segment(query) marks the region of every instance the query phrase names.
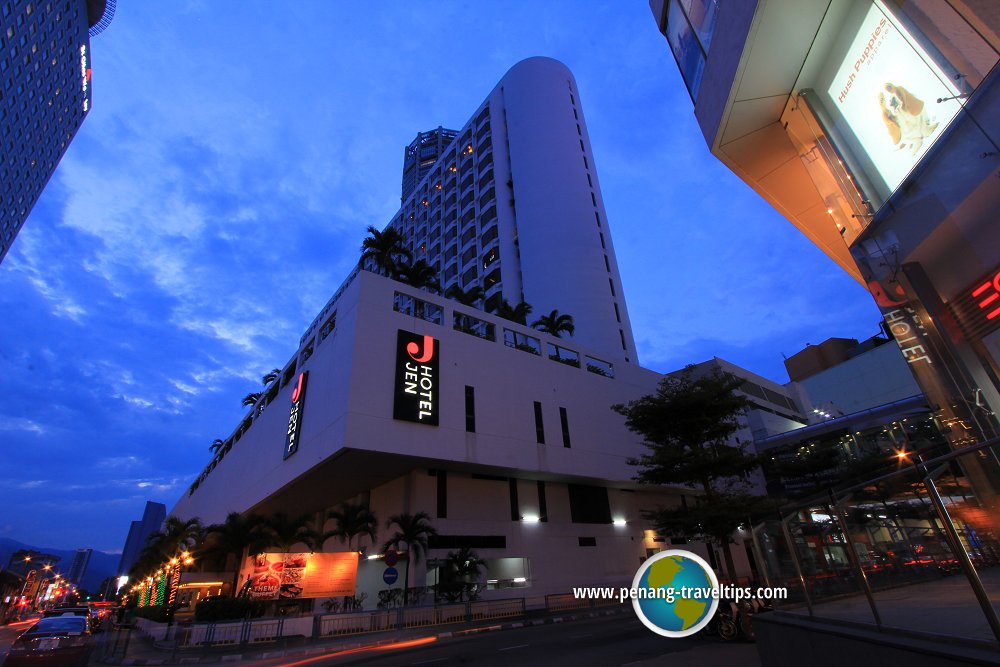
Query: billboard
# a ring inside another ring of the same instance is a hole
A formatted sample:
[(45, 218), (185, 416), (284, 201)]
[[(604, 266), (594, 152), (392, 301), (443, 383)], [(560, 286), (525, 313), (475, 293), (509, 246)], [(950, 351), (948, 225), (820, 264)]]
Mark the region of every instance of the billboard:
[(304, 371), (299, 374), (294, 387), (291, 398), (291, 404), (285, 443), (284, 450), (284, 458), (286, 459), (297, 451), (299, 443), (306, 386), (308, 375), (308, 371)]
[(830, 53), (835, 61), (825, 70), (829, 78), (825, 90), (831, 107), (857, 141), (857, 146), (870, 163), (868, 176), (885, 197), (896, 189), (961, 108), (961, 102), (954, 98), (960, 93), (950, 79), (904, 27), (893, 19), (879, 4), (856, 3), (854, 13), (845, 24), (843, 33)]
[(248, 568), (243, 571), (248, 581), (248, 597), (258, 600), (294, 599), (337, 597), (355, 594), (358, 560), (358, 552), (329, 553), (264, 553), (248, 559)]
[(437, 426), (439, 422), (439, 401), (438, 396), (440, 343), (431, 336), (420, 335), (398, 329), (395, 372), (394, 419), (403, 420)]

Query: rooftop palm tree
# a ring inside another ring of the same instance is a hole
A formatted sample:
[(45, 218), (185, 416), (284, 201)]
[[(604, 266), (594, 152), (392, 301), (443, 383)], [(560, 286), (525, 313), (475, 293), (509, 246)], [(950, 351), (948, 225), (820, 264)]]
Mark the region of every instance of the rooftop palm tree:
[(259, 554), (266, 548), (264, 530), (265, 524), (263, 518), (255, 514), (244, 516), (237, 512), (230, 512), (222, 524), (212, 524), (205, 529), (210, 540), (208, 552), (223, 557), (223, 569), (230, 554), (235, 556), (232, 593), (235, 598), (239, 588), (240, 567), (245, 553), (252, 556)]
[(532, 313), (532, 306), (522, 301), (516, 306), (512, 306), (505, 298), (501, 303), (496, 312), (498, 316), (523, 325), (527, 325), (527, 317)]
[(368, 535), (373, 542), (377, 536), (377, 519), (366, 504), (356, 504), (348, 502), (344, 502), (335, 509), (329, 512), (327, 517), (334, 520), (336, 524), (334, 529), (324, 534), (322, 541), (329, 537), (337, 537), (346, 542), (349, 550), (353, 550), (352, 542), (354, 537)]
[(311, 552), (316, 549), (316, 542), (319, 537), (318, 532), (312, 528), (313, 516), (309, 514), (303, 514), (296, 517), (291, 517), (283, 512), (278, 512), (264, 520), (262, 532), (264, 547), (276, 547), (287, 554), (296, 543), (304, 543)]
[(571, 336), (573, 336), (575, 329), (574, 321), (572, 316), (568, 314), (561, 314), (556, 310), (552, 310), (549, 315), (543, 315), (530, 324), (533, 328), (561, 339), (561, 333), (565, 332)]
[(222, 439), (216, 438), (212, 443), (209, 448), (213, 454), (219, 451), (223, 447), (225, 443)]
[(409, 567), (411, 560), (418, 563), (428, 549), (428, 541), (431, 536), (437, 535), (437, 531), (429, 522), (431, 517), (425, 512), (421, 511), (415, 514), (404, 513), (390, 517), (386, 524), (387, 528), (397, 527), (396, 532), (383, 544), (383, 551), (392, 548), (398, 549), (405, 544), (407, 553), (404, 581), (404, 605), (408, 603), (408, 589)]
[(440, 286), (438, 280), (438, 273), (437, 269), (430, 265), (423, 259), (419, 259), (412, 263), (402, 262), (397, 266), (397, 276), (400, 281), (417, 288), (426, 288), (434, 292), (440, 291)]
[(456, 284), (450, 287), (445, 294), (447, 298), (455, 300), (464, 305), (472, 307), (477, 307), (477, 303), (481, 301), (484, 296), (484, 292), (481, 286), (477, 285), (472, 286), (468, 290), (464, 290)]
[(265, 374), (262, 378), (262, 382), (265, 386), (269, 385), (276, 380), (281, 376), (281, 370), (276, 368)]
[(242, 400), (242, 405), (250, 407), (256, 404), (262, 395), (262, 392), (249, 392)]
[(396, 275), (400, 262), (412, 260), (412, 255), (405, 246), (403, 238), (394, 227), (388, 227), (382, 231), (370, 225), (367, 229), (368, 236), (363, 240), (361, 248), (362, 254), (359, 262), (363, 265), (368, 259), (372, 261), (378, 274), (392, 277)]

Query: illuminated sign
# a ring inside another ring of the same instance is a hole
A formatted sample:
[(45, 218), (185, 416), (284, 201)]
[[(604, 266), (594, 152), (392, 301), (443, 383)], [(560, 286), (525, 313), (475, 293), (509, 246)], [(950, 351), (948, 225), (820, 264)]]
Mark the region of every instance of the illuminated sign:
[(358, 553), (354, 551), (327, 553), (264, 553), (248, 559), (250, 570), (244, 570), (247, 594), (251, 599), (264, 600), (340, 597), (355, 594), (358, 562)]
[(394, 419), (403, 420), (437, 426), (439, 422), (438, 408), (439, 360), (439, 342), (432, 337), (399, 330), (397, 338), (397, 349), (395, 369)]
[(79, 51), (80, 57), (81, 84), (83, 95), (83, 111), (87, 112), (89, 108), (89, 84), (92, 72), (88, 64), (87, 48), (85, 44), (82, 44)]
[(982, 277), (960, 293), (949, 305), (954, 316), (968, 336), (975, 339), (981, 338), (1000, 327), (1000, 267)]
[(303, 408), (305, 390), (307, 381), (308, 371), (303, 371), (298, 377), (291, 398), (291, 405), (286, 436), (284, 452), (284, 458), (286, 459), (297, 451), (299, 445)]
[(885, 313), (884, 318), (904, 357), (908, 363), (913, 364), (920, 362), (928, 364), (933, 363), (928, 354), (927, 344), (924, 339), (926, 331), (912, 308), (904, 307)]
[(878, 4), (855, 3), (853, 15), (848, 18), (843, 35), (831, 51), (831, 57), (841, 54), (825, 71), (830, 78), (825, 89), (833, 110), (837, 111), (870, 161), (875, 173), (867, 173), (873, 181), (881, 179), (887, 194), (895, 190), (917, 162), (940, 135), (948, 123), (961, 109), (961, 102), (956, 98), (960, 91), (950, 83), (950, 79), (909, 33)]

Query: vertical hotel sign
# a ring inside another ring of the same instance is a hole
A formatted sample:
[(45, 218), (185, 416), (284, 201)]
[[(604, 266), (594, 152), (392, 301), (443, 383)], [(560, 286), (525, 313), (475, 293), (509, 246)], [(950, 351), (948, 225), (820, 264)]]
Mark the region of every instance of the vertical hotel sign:
[(301, 427), (304, 398), (306, 387), (308, 371), (304, 371), (299, 374), (292, 392), (291, 403), (284, 453), (284, 458), (286, 459), (297, 451), (299, 443)]
[(421, 335), (399, 330), (397, 337), (397, 349), (396, 353), (394, 407), (393, 418), (396, 419), (437, 426), (439, 422), (439, 399), (438, 395), (439, 375), (439, 342), (431, 336)]

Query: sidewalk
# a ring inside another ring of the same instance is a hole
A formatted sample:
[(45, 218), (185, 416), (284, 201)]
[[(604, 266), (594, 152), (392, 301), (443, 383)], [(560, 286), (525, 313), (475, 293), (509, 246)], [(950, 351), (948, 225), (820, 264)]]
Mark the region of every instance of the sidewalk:
[(164, 642), (155, 643), (135, 630), (125, 629), (107, 631), (94, 651), (92, 663), (116, 665), (152, 665), (244, 662), (284, 657), (299, 658), (341, 651), (359, 651), (404, 641), (426, 638), (444, 639), (485, 632), (491, 632), (632, 613), (631, 605), (621, 605), (616, 607), (575, 610), (561, 613), (529, 612), (525, 617), (501, 622), (469, 622), (365, 634), (352, 636), (315, 639), (299, 637), (283, 638), (273, 642), (249, 645), (201, 648), (176, 649)]

